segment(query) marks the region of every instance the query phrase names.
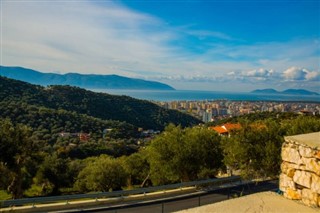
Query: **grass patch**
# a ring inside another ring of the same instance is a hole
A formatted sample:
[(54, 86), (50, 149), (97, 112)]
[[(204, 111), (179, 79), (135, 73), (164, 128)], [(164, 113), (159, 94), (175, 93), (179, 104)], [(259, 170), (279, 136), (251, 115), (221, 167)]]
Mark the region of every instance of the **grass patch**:
[(24, 192), (24, 196), (29, 197), (41, 196), (41, 190), (42, 190), (41, 186), (40, 186), (33, 184), (29, 189)]
[(0, 200), (8, 200), (12, 198), (10, 194), (9, 194), (4, 190), (0, 190)]

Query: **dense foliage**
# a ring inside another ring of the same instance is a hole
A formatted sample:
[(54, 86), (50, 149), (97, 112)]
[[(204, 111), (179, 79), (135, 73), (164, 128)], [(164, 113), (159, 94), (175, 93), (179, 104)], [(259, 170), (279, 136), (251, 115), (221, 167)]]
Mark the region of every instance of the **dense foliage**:
[(43, 87), (30, 84), (23, 82), (10, 79), (0, 76), (0, 100), (2, 100), (1, 105), (11, 103), (16, 103), (41, 107), (48, 108), (52, 110), (64, 110), (69, 112), (73, 112), (77, 114), (84, 114), (96, 118), (106, 120), (114, 120), (128, 123), (137, 127), (141, 127), (145, 129), (150, 129), (161, 130), (170, 123), (178, 124), (184, 126), (189, 126), (200, 123), (200, 121), (189, 115), (173, 110), (168, 110), (160, 107), (150, 102), (136, 99), (126, 96), (117, 96), (104, 93), (97, 93), (76, 87), (66, 86), (55, 86)]
[(0, 165), (1, 177), (2, 175), (0, 186), (1, 186), (11, 193), (13, 198), (18, 198), (22, 196), (25, 189), (29, 187), (28, 179), (30, 178), (35, 171), (34, 168), (37, 163), (37, 157), (40, 144), (36, 143), (31, 136), (31, 130), (27, 126), (19, 124), (14, 126), (9, 120), (4, 120), (0, 122)]
[(33, 129), (33, 133), (39, 136), (39, 139), (48, 141), (51, 144), (57, 141), (58, 134), (62, 132), (69, 132), (73, 133), (80, 132), (90, 133), (92, 139), (97, 139), (102, 138), (104, 129), (113, 129), (113, 131), (108, 135), (113, 138), (126, 138), (137, 137), (138, 133), (137, 128), (130, 124), (123, 122), (108, 120), (104, 120), (83, 114), (68, 111), (61, 109), (57, 110), (35, 105), (32, 105), (16, 101), (0, 101), (0, 117), (4, 118), (8, 118), (16, 123), (21, 123), (27, 125)]
[[(0, 170), (1, 174), (0, 183), (0, 189), (4, 189), (11, 193), (13, 198), (24, 196), (53, 195), (69, 192), (81, 192), (118, 190), (124, 187), (146, 186), (173, 183), (214, 177), (220, 172), (226, 172), (226, 168), (234, 171), (238, 170), (245, 178), (268, 177), (276, 177), (280, 170), (280, 153), (283, 136), (291, 134), (299, 134), (320, 131), (320, 119), (313, 116), (296, 116), (276, 121), (272, 119), (265, 119), (253, 122), (246, 120), (241, 121), (242, 128), (233, 132), (229, 137), (220, 136), (205, 127), (182, 128), (181, 126), (170, 125), (159, 135), (152, 140), (149, 144), (132, 154), (123, 152), (117, 153), (116, 158), (104, 151), (103, 147), (108, 147), (111, 143), (124, 147), (117, 150), (125, 150), (126, 142), (105, 142), (94, 141), (80, 144), (68, 154), (68, 144), (52, 151), (47, 149), (45, 143), (38, 140), (32, 133), (30, 128), (21, 124), (14, 124), (7, 120), (0, 120), (0, 153)], [(97, 157), (89, 157), (94, 155), (87, 154), (81, 155), (75, 154), (71, 157), (70, 153), (80, 149), (88, 153), (100, 150), (99, 154), (109, 154)]]
[(280, 169), (281, 155), (280, 157), (281, 147), (284, 140), (283, 136), (284, 132), (279, 124), (270, 120), (264, 122), (248, 123), (242, 123), (242, 128), (234, 132), (232, 136), (223, 140), (224, 160), (225, 164), (228, 165), (231, 170), (235, 170), (239, 169), (244, 177), (274, 177), (278, 175)]
[(223, 158), (220, 146), (220, 137), (212, 131), (204, 128), (189, 128), (183, 129), (179, 126), (168, 125), (164, 133), (155, 138), (147, 149), (148, 153), (148, 157), (150, 165), (151, 179), (153, 183), (158, 185), (168, 183), (172, 183), (182, 181), (187, 181), (196, 180), (200, 178), (207, 178), (214, 175), (223, 167), (222, 160)]
[(220, 125), (226, 123), (237, 123), (245, 121), (251, 122), (262, 121), (267, 119), (271, 119), (278, 122), (289, 119), (293, 119), (299, 116), (299, 115), (293, 112), (280, 112), (282, 113), (276, 112), (261, 112), (257, 113), (254, 113), (246, 114), (234, 117), (227, 118), (219, 120), (213, 122), (209, 122), (204, 125), (209, 126)]
[(83, 192), (98, 191), (121, 190), (121, 187), (125, 185), (127, 176), (125, 170), (118, 159), (115, 159), (105, 155), (101, 155), (100, 157), (93, 158), (87, 160), (89, 161), (83, 169), (79, 172), (75, 186), (76, 189)]
[(281, 159), (281, 147), (284, 140), (284, 136), (291, 135), (302, 134), (320, 131), (320, 120), (319, 116), (305, 116), (292, 113), (272, 113), (265, 112), (259, 113), (251, 114), (230, 119), (223, 120), (222, 123), (231, 122), (238, 122), (241, 124), (242, 128), (236, 131), (230, 137), (222, 139), (222, 145), (224, 152), (224, 163), (231, 170), (240, 170), (242, 175), (247, 178), (262, 177), (275, 177), (279, 174)]
[[(106, 191), (143, 186), (157, 185), (215, 177), (220, 172), (224, 172), (228, 169), (240, 171), (244, 177), (276, 177), (280, 170), (280, 151), (284, 136), (320, 131), (320, 120), (318, 116), (305, 116), (288, 113), (259, 113), (226, 120), (221, 122), (236, 122), (241, 124), (241, 128), (232, 132), (229, 137), (221, 136), (204, 126), (186, 127), (172, 124), (168, 125), (162, 133), (148, 140), (139, 137), (136, 124), (123, 121), (106, 120), (103, 116), (94, 116), (94, 109), (87, 102), (95, 101), (104, 103), (108, 100), (112, 102), (108, 105), (94, 104), (101, 107), (100, 111), (109, 111), (112, 105), (120, 108), (121, 102), (131, 112), (138, 109), (144, 111), (134, 115), (143, 114), (146, 110), (146, 116), (154, 115), (145, 108), (169, 114), (177, 112), (159, 109), (151, 104), (142, 102), (128, 97), (115, 97), (102, 94), (98, 94), (72, 87), (55, 87), (45, 88), (14, 81), (0, 77), (0, 190), (6, 190), (12, 197), (57, 195), (67, 193), (84, 193), (94, 191)], [(90, 138), (84, 141), (72, 136), (62, 137), (60, 132), (81, 132), (90, 133)], [(138, 107), (134, 107), (125, 100), (131, 100), (136, 103)], [(187, 119), (180, 123), (187, 122), (188, 118), (181, 114), (176, 115)], [(160, 112), (158, 121), (162, 120)], [(136, 117), (143, 122), (144, 118)], [(157, 123), (155, 118), (151, 123)], [(123, 113), (129, 117), (130, 113)]]

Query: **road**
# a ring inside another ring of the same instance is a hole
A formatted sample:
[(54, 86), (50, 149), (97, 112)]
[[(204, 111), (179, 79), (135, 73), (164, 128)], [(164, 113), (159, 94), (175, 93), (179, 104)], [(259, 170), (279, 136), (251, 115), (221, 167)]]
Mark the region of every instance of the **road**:
[(235, 197), (242, 196), (258, 192), (269, 191), (273, 190), (274, 191), (278, 189), (278, 180), (268, 181), (261, 182), (257, 184), (253, 183), (229, 188), (221, 189), (217, 189), (213, 190), (209, 188), (193, 193), (189, 195), (184, 195), (184, 197), (172, 198), (166, 198), (158, 200), (145, 202), (124, 202), (122, 207), (118, 205), (116, 207), (108, 206), (100, 206), (96, 208), (92, 208), (70, 211), (70, 210), (65, 212), (92, 212), (115, 213), (150, 213), (148, 212), (157, 213), (164, 213), (182, 210), (185, 209), (213, 203), (229, 199)]

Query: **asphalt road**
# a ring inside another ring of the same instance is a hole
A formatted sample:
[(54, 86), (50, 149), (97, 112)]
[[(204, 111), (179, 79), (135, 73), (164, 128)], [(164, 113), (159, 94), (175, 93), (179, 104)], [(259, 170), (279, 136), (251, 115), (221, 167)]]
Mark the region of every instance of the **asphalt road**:
[(127, 205), (130, 203), (122, 203), (126, 205), (126, 206), (120, 207), (104, 206), (100, 206), (97, 208), (83, 209), (79, 212), (92, 212), (115, 213), (150, 213), (148, 212), (157, 213), (164, 213), (182, 210), (185, 209), (213, 203), (229, 199), (236, 197), (243, 196), (254, 193), (266, 191), (274, 191), (278, 189), (278, 180), (273, 181), (266, 181), (255, 184), (255, 183), (223, 189), (217, 189), (213, 190), (209, 188), (204, 189), (192, 194), (177, 198), (171, 199), (165, 198), (165, 199), (147, 203), (131, 203), (132, 204), (129, 208)]

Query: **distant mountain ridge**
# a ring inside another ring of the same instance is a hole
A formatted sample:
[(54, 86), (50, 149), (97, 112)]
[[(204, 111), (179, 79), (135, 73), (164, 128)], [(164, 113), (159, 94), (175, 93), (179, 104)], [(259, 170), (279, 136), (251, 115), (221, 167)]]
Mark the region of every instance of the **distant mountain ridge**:
[(300, 95), (319, 95), (319, 93), (314, 92), (302, 89), (288, 89), (283, 91), (279, 91), (272, 89), (268, 88), (270, 89), (259, 89), (251, 91), (251, 93), (253, 93), (260, 94), (258, 93), (265, 94), (283, 94)]
[(117, 75), (102, 75), (84, 74), (72, 73), (62, 74), (48, 73), (44, 73), (34, 70), (21, 67), (12, 67), (0, 66), (0, 76), (2, 76), (10, 78), (27, 82), (32, 84), (36, 84), (45, 86), (50, 85), (67, 85), (76, 86), (89, 89), (121, 89), (152, 90), (174, 90), (174, 88), (166, 84), (158, 82), (152, 81), (148, 81), (140, 79), (130, 78)]

